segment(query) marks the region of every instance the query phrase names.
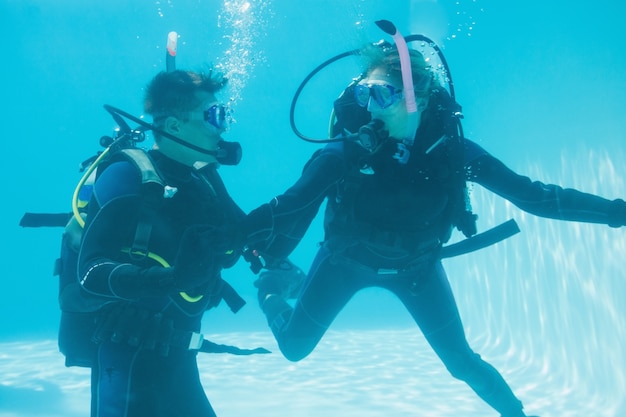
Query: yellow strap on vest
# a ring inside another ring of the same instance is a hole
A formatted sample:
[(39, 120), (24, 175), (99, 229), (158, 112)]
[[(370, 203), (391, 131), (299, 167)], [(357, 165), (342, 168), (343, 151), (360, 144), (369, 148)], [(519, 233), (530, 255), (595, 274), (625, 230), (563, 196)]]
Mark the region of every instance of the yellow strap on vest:
[[(131, 252), (130, 248), (123, 248), (121, 252), (131, 255), (135, 255), (146, 256), (150, 259), (155, 261), (164, 267), (170, 267), (170, 264), (162, 257), (152, 252), (148, 252), (148, 254), (143, 253), (139, 251), (135, 251)], [(188, 302), (193, 303), (200, 301), (204, 296), (202, 295), (196, 296), (192, 296), (184, 292), (178, 292), (182, 299)]]

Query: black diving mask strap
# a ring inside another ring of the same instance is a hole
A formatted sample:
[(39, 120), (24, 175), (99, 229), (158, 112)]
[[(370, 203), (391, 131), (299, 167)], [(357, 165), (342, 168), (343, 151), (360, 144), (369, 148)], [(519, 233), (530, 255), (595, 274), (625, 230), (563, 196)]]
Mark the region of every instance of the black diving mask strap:
[(105, 110), (112, 114), (115, 120), (119, 122), (120, 115), (138, 124), (147, 130), (151, 130), (183, 146), (201, 153), (214, 156), (221, 165), (236, 165), (240, 162), (242, 154), (241, 145), (237, 142), (230, 142), (222, 140), (219, 141), (217, 150), (207, 150), (183, 140), (171, 134), (124, 111), (109, 105), (104, 105)]

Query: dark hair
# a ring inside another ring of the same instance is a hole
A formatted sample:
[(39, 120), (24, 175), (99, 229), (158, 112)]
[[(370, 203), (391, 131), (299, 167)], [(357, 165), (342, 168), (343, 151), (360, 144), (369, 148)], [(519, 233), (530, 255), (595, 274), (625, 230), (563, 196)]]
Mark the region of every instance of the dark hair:
[(161, 72), (155, 76), (146, 88), (144, 100), (144, 111), (153, 116), (154, 121), (156, 122), (169, 116), (175, 116), (180, 117), (185, 113), (195, 108), (200, 104), (197, 96), (197, 92), (202, 92), (215, 93), (220, 90), (225, 86), (227, 79), (221, 74), (216, 74), (211, 70), (207, 73), (177, 70), (170, 72)]

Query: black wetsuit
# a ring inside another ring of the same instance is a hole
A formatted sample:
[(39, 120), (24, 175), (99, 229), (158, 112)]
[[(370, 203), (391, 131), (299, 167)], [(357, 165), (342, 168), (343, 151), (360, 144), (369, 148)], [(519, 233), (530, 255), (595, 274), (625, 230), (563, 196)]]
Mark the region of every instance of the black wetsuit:
[[(294, 361), (304, 358), (312, 351), (337, 315), (355, 293), (363, 288), (375, 286), (386, 288), (397, 296), (412, 316), (430, 344), (452, 375), (464, 381), (484, 400), (504, 416), (523, 416), (521, 405), (497, 370), (480, 358), (468, 345), (453, 294), (437, 253), (448, 237), (453, 221), (449, 211), (450, 195), (437, 188), (437, 181), (429, 181), (428, 173), (420, 175), (408, 168), (394, 168), (399, 164), (389, 154), (373, 164), (374, 174), (370, 170), (354, 175), (360, 153), (356, 144), (344, 142), (329, 144), (309, 161), (298, 181), (284, 193), (249, 214), (253, 239), (260, 241), (257, 246), (277, 257), (286, 256), (301, 238), (324, 200), (328, 200), (325, 218), (325, 237), (293, 309), (279, 297), (269, 297), (263, 306), (268, 322), (285, 357)], [(539, 216), (563, 220), (622, 225), (624, 220), (615, 219), (615, 208), (625, 205), (620, 199), (613, 202), (590, 194), (533, 181), (512, 171), (473, 142), (466, 140), (464, 144), (464, 180), (476, 183), (505, 198), (523, 210)], [(404, 171), (418, 175), (414, 178), (392, 177)]]
[[(79, 274), (83, 290), (112, 300), (109, 316), (120, 313), (121, 322), (113, 325), (113, 340), (105, 340), (100, 343), (92, 374), (92, 417), (171, 417), (180, 416), (209, 417), (215, 415), (200, 382), (196, 360), (196, 351), (185, 349), (184, 343), (175, 343), (176, 336), (170, 337), (172, 333), (183, 336), (200, 331), (203, 312), (220, 303), (223, 282), (218, 273), (201, 286), (186, 293), (173, 292), (160, 294), (156, 289), (146, 296), (129, 300), (118, 297), (109, 284), (109, 277), (116, 268), (128, 268), (139, 280), (150, 275), (150, 268), (164, 268), (159, 263), (139, 255), (131, 257), (122, 249), (132, 245), (141, 220), (150, 227), (148, 250), (173, 266), (183, 233), (189, 226), (201, 224), (219, 227), (240, 221), (244, 214), (228, 195), (215, 169), (211, 167), (204, 179), (191, 169), (168, 158), (157, 151), (151, 151), (150, 155), (159, 174), (169, 189), (166, 198), (163, 188), (147, 190), (142, 183), (139, 169), (127, 161), (114, 162), (100, 174), (95, 184), (79, 259)], [(147, 340), (130, 340), (133, 331), (151, 339), (155, 346), (146, 346)], [(228, 263), (233, 265), (240, 253), (234, 253)], [(154, 327), (150, 336), (146, 334), (148, 324)], [(105, 315), (99, 321), (113, 320)], [(165, 339), (168, 345), (159, 345)], [(147, 198), (153, 203), (144, 204)]]

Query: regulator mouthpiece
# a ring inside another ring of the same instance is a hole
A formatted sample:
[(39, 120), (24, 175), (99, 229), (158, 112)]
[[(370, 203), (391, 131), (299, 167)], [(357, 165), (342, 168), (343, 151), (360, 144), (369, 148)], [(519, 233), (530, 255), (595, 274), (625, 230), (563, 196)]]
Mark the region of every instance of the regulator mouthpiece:
[(231, 166), (238, 165), (241, 160), (242, 156), (242, 148), (239, 142), (232, 142), (220, 140), (218, 144), (218, 148), (216, 152), (216, 158), (218, 162), (222, 165), (229, 165)]

